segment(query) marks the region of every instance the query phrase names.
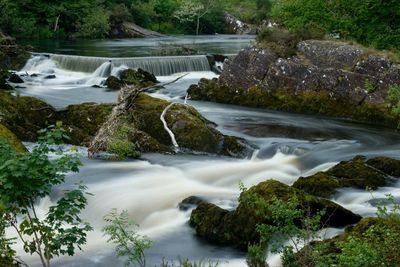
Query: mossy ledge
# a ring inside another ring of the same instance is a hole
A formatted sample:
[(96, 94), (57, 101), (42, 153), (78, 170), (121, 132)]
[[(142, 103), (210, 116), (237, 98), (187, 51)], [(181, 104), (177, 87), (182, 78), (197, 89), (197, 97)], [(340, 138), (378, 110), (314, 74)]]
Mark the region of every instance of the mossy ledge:
[(400, 160), (384, 157), (376, 157), (367, 160), (364, 156), (357, 156), (348, 161), (343, 161), (331, 168), (325, 172), (319, 172), (313, 175), (306, 177), (300, 177), (292, 186), (310, 194), (321, 197), (329, 197), (336, 192), (337, 189), (347, 187), (359, 188), (364, 190), (365, 188), (375, 189), (380, 186), (389, 185), (400, 178)]

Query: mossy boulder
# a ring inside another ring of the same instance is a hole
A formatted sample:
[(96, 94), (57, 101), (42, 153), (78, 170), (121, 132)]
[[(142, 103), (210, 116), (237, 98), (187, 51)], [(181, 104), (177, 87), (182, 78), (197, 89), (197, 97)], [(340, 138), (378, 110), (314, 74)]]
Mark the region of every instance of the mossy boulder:
[(78, 105), (72, 105), (63, 110), (58, 111), (53, 107), (42, 101), (33, 97), (15, 96), (7, 92), (0, 92), (0, 111), (2, 123), (14, 133), (20, 139), (24, 141), (36, 141), (38, 136), (37, 132), (41, 129), (45, 128), (59, 121), (63, 121), (63, 126), (70, 137), (66, 142), (76, 145), (87, 145), (111, 112), (113, 105), (109, 104), (102, 104), (86, 103)]
[(192, 212), (190, 220), (190, 225), (196, 229), (197, 235), (215, 243), (233, 246), (246, 249), (248, 244), (258, 242), (260, 237), (256, 229), (257, 224), (273, 224), (272, 219), (260, 215), (257, 209), (260, 209), (251, 200), (250, 196), (255, 194), (265, 200), (265, 203), (272, 203), (276, 198), (285, 201), (296, 198), (299, 202), (300, 208), (308, 212), (312, 215), (322, 210), (326, 211), (324, 216), (322, 217), (321, 222), (325, 227), (342, 227), (351, 224), (357, 223), (361, 217), (329, 200), (312, 196), (302, 191), (274, 180), (268, 180), (251, 188), (240, 195), (239, 204), (236, 210), (232, 211), (224, 210), (213, 204), (203, 202)]
[(158, 82), (155, 76), (152, 74), (139, 68), (139, 69), (136, 70), (132, 69), (127, 69), (122, 71), (120, 76), (120, 80), (124, 83), (130, 85), (132, 85), (144, 87), (151, 86), (157, 83)]
[(367, 160), (365, 157), (357, 156), (349, 161), (343, 161), (333, 167), (325, 172), (319, 172), (313, 175), (306, 177), (300, 177), (293, 185), (293, 187), (300, 189), (310, 194), (322, 197), (330, 197), (338, 188), (349, 187), (353, 187), (361, 189), (371, 188), (372, 189), (376, 189), (377, 187), (386, 185), (392, 182), (394, 177), (400, 177), (400, 162), (399, 160), (382, 157), (378, 157)]
[(106, 85), (108, 89), (115, 90), (119, 90), (123, 87), (125, 83), (121, 80), (118, 78), (114, 76), (111, 76), (106, 79), (105, 84)]
[[(174, 134), (177, 142), (181, 148), (203, 152), (239, 157), (245, 157), (251, 148), (242, 140), (235, 137), (231, 137), (223, 135), (215, 129), (216, 125), (206, 119), (197, 111), (193, 107), (181, 104), (173, 104), (167, 111), (165, 115), (165, 119), (169, 127)], [(144, 94), (140, 94), (135, 101), (135, 104), (130, 111), (136, 127), (140, 131), (145, 132), (155, 139), (161, 144), (167, 146), (172, 146), (171, 138), (164, 128), (160, 118), (162, 113), (170, 104), (169, 102), (149, 96)]]
[(62, 121), (67, 132), (67, 134), (70, 138), (69, 143), (76, 145), (82, 145), (87, 146), (100, 127), (106, 120), (112, 109), (114, 105), (110, 104), (82, 103), (84, 104), (72, 105), (68, 106), (65, 110), (59, 111), (55, 114), (56, 119)]
[(15, 151), (19, 153), (23, 153), (27, 151), (26, 147), (25, 147), (15, 134), (12, 133), (8, 128), (1, 124), (0, 125), (0, 139), (3, 139), (7, 141)]
[[(314, 262), (318, 267), (318, 263), (323, 263), (327, 266), (352, 266), (356, 263), (351, 264), (352, 261), (346, 261), (350, 256), (354, 261), (358, 257), (370, 257), (374, 254), (375, 263), (369, 262), (367, 266), (377, 266), (380, 264), (383, 266), (399, 266), (400, 262), (400, 254), (398, 248), (400, 245), (400, 224), (398, 220), (387, 219), (383, 218), (364, 218), (355, 225), (347, 227), (344, 233), (330, 239), (312, 242), (294, 256), (299, 262), (304, 255), (305, 250), (312, 251), (315, 258)], [(354, 249), (349, 256), (349, 247)], [(366, 258), (360, 258), (357, 262), (361, 259), (365, 262)], [(346, 251), (342, 248), (347, 247)]]
[(54, 108), (50, 106), (46, 103), (34, 97), (18, 96), (14, 96), (7, 92), (0, 92), (0, 111), (2, 123), (23, 141), (36, 141), (37, 137), (37, 131), (46, 127), (51, 124), (55, 124), (56, 118)]
[[(203, 117), (192, 107), (183, 104), (173, 103), (141, 93), (138, 87), (132, 87), (126, 86), (121, 89), (119, 97), (119, 102), (113, 109), (106, 122), (103, 124), (89, 148), (90, 154), (95, 154), (101, 151), (106, 151), (115, 153), (116, 149), (110, 149), (110, 144), (116, 143), (120, 144), (124, 143), (128, 147), (138, 152), (158, 152), (175, 153), (176, 149), (173, 145), (170, 135), (164, 127), (161, 117), (163, 117), (168, 127), (174, 135), (179, 147), (179, 150), (183, 152), (190, 151), (196, 151), (238, 157), (243, 157), (248, 156), (253, 149), (243, 141), (234, 137), (227, 137), (215, 129), (215, 125)], [(117, 150), (128, 156), (121, 148)]]

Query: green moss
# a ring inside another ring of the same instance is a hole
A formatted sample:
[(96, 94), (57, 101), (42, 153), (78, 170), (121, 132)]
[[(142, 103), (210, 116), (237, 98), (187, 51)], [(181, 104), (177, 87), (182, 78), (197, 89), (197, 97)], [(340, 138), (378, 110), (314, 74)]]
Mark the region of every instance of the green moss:
[(366, 164), (383, 172), (392, 176), (396, 177), (400, 177), (400, 160), (390, 158), (381, 156), (383, 157), (378, 157), (372, 158), (366, 161)]
[(114, 76), (109, 76), (111, 77), (108, 77), (105, 83), (105, 84), (109, 89), (116, 90), (120, 90), (125, 83), (118, 78)]
[(23, 153), (27, 151), (26, 147), (25, 147), (15, 134), (14, 134), (7, 128), (4, 125), (0, 124), (0, 138), (3, 139), (4, 139), (9, 142), (11, 146), (15, 151), (19, 153)]
[(312, 195), (328, 198), (334, 193), (336, 189), (341, 187), (340, 181), (334, 177), (322, 172), (320, 172), (308, 177), (300, 177), (293, 185), (293, 187), (304, 191)]
[(108, 153), (117, 155), (118, 159), (123, 159), (127, 157), (135, 158), (139, 158), (141, 153), (136, 150), (134, 145), (130, 142), (125, 140), (117, 140), (109, 143), (108, 143), (107, 147), (107, 151)]
[(105, 104), (83, 103), (83, 104), (67, 106), (69, 107), (64, 111), (57, 112), (55, 115), (57, 119), (63, 121), (64, 127), (65, 127), (70, 138), (69, 143), (77, 145), (88, 145), (91, 140), (98, 130), (103, 123), (104, 123), (111, 112), (113, 105), (111, 104)]
[(122, 82), (127, 84), (129, 85), (133, 85), (145, 87), (153, 85), (157, 82), (155, 76), (141, 69), (135, 70), (131, 69), (127, 69), (122, 72), (120, 77)]

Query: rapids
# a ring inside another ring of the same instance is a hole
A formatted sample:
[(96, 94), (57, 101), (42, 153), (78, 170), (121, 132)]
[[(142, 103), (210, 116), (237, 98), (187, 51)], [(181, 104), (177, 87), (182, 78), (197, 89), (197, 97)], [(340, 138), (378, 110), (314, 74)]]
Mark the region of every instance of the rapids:
[[(83, 180), (93, 195), (82, 215), (96, 229), (88, 235), (88, 244), (74, 258), (62, 257), (54, 262), (56, 266), (123, 266), (114, 255), (112, 246), (107, 244), (100, 230), (104, 224), (102, 218), (112, 208), (125, 209), (140, 226), (139, 231), (154, 240), (155, 244), (146, 254), (150, 266), (160, 263), (162, 259), (175, 260), (179, 257), (193, 260), (212, 259), (224, 266), (245, 266), (245, 255), (241, 252), (230, 248), (214, 246), (196, 238), (193, 230), (187, 224), (191, 211), (180, 211), (177, 207), (180, 201), (189, 196), (200, 196), (228, 209), (234, 209), (239, 195), (239, 181), (248, 187), (271, 177), (290, 185), (300, 176), (309, 175), (329, 168), (339, 161), (349, 159), (358, 154), (369, 156), (387, 156), (400, 158), (399, 134), (389, 129), (359, 124), (350, 121), (248, 108), (185, 99), (187, 88), (201, 79), (217, 77), (216, 73), (203, 69), (175, 69), (165, 76), (157, 76), (160, 82), (172, 81), (182, 75), (174, 72), (189, 72), (185, 77), (150, 94), (157, 97), (194, 106), (208, 119), (218, 124), (218, 129), (224, 133), (244, 138), (259, 148), (249, 159), (235, 159), (194, 153), (172, 155), (146, 154), (139, 160), (130, 160), (115, 162), (87, 159), (85, 147), (78, 149), (84, 164), (79, 174), (69, 175), (65, 184), (57, 188), (49, 198), (40, 202), (37, 207), (43, 214), (64, 188), (69, 188), (76, 182)], [(101, 54), (105, 59), (60, 55), (34, 55), (20, 73), (25, 81), (19, 89), (20, 94), (39, 97), (59, 109), (70, 104), (86, 102), (115, 102), (118, 94), (91, 85), (101, 86), (106, 77), (111, 74), (116, 75), (130, 64), (115, 64), (119, 59), (108, 61), (110, 54)], [(343, 189), (333, 197), (334, 201), (364, 216), (373, 215), (376, 209), (371, 201), (371, 195), (363, 191), (351, 189)], [(381, 199), (385, 193), (392, 193), (396, 198), (400, 198), (400, 183), (392, 187), (379, 188), (373, 196)], [(327, 229), (322, 233), (325, 238), (339, 233), (343, 229)], [(273, 254), (268, 258), (271, 266), (279, 266), (279, 256)], [(218, 44), (218, 37), (216, 42), (209, 41), (210, 49)], [(35, 260), (26, 255), (27, 262), (35, 264)], [(181, 61), (192, 60), (188, 56)], [(56, 75), (50, 80), (47, 75)], [(76, 63), (66, 63), (67, 59)], [(42, 52), (61, 52), (50, 50)], [(161, 63), (163, 58), (156, 58)], [(115, 43), (121, 46), (125, 43)]]

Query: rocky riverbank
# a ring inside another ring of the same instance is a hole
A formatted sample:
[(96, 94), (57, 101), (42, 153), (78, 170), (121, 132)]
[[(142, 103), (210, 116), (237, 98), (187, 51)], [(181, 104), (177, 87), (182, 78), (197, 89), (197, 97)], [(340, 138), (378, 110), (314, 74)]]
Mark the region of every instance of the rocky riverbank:
[(395, 110), (397, 98), (394, 103), (388, 100), (390, 90), (395, 90), (400, 82), (400, 69), (398, 63), (379, 52), (373, 51), (363, 47), (335, 41), (307, 40), (294, 43), (290, 46), (288, 42), (273, 41), (268, 43), (258, 43), (243, 50), (232, 60), (227, 59), (224, 64), (224, 69), (219, 79), (208, 80), (203, 79), (196, 85), (191, 86), (188, 92), (192, 99), (202, 100), (300, 113), (324, 115), (343, 118), (348, 118), (368, 123), (383, 125), (396, 128), (399, 123), (399, 115)]

